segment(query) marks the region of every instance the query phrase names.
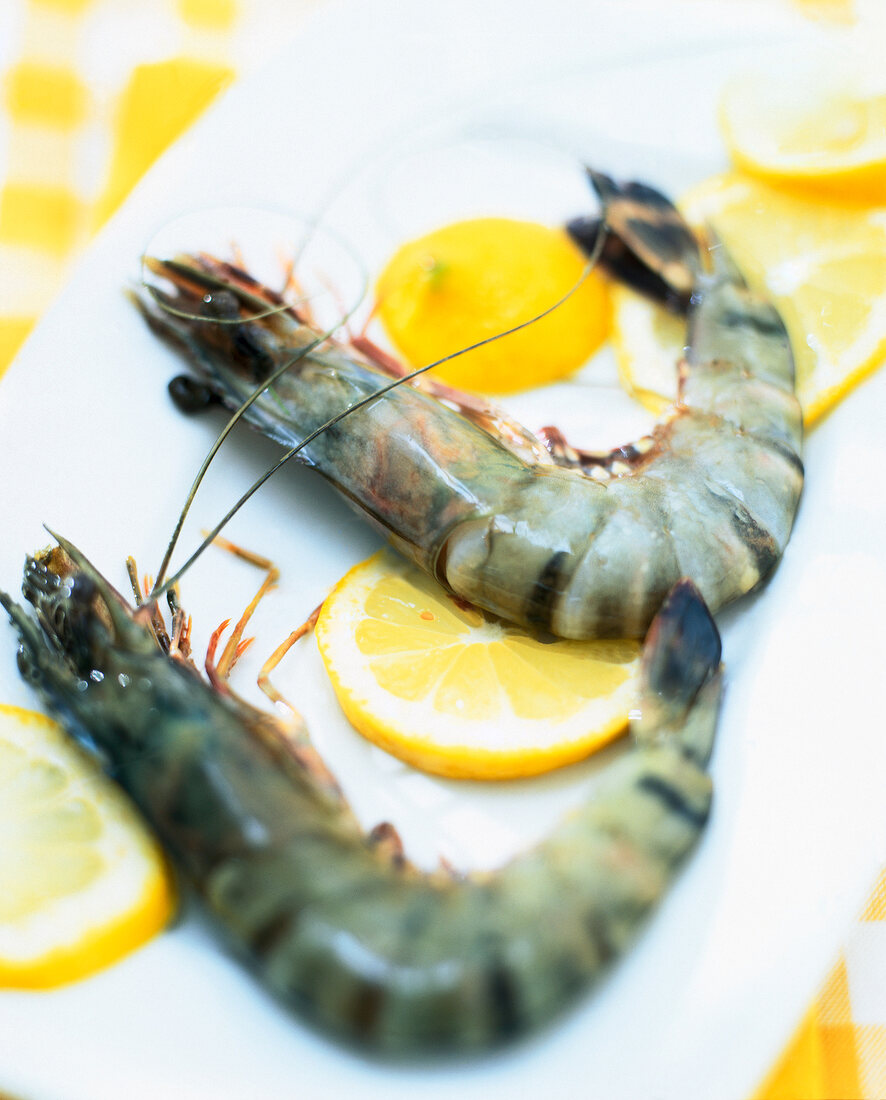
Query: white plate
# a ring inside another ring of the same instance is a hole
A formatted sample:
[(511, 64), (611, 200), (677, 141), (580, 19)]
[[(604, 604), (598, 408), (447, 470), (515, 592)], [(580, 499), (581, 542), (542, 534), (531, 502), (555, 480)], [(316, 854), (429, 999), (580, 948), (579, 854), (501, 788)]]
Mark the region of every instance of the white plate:
[[(92, 979), (53, 993), (0, 995), (0, 1086), (33, 1100), (114, 1100), (132, 1097), (423, 1097), (545, 1094), (650, 1100), (746, 1096), (777, 1054), (820, 980), (884, 855), (886, 764), (880, 733), (886, 686), (877, 661), (886, 603), (886, 503), (880, 490), (885, 375), (849, 399), (809, 441), (807, 490), (786, 560), (762, 595), (721, 616), (730, 684), (714, 758), (715, 812), (703, 843), (632, 951), (595, 993), (545, 1033), (501, 1055), (442, 1066), (390, 1067), (342, 1051), (280, 1011), (216, 945), (192, 913), (125, 962)], [(232, 203), (317, 211), (397, 141), (420, 142), (424, 129), (468, 116), (574, 152), (619, 175), (636, 174), (673, 191), (724, 164), (713, 116), (718, 86), (729, 73), (760, 57), (788, 65), (805, 30), (757, 5), (593, 3), (577, 0), (531, 3), (453, 1), (441, 6), (398, 3), (332, 5), (258, 78), (239, 86), (154, 169), (91, 250), (0, 386), (0, 439), (6, 464), (0, 584), (15, 591), (24, 553), (46, 542), (43, 521), (75, 541), (122, 587), (126, 554), (155, 569), (185, 491), (218, 425), (213, 420), (186, 421), (172, 409), (163, 388), (176, 367), (123, 298), (120, 287), (138, 275), (138, 254), (157, 229), (186, 210)], [(279, 685), (307, 711), (315, 738), (367, 822), (392, 817), (419, 858), (429, 864), (441, 852), (466, 865), (478, 834), (485, 842), (475, 861), (493, 862), (544, 831), (588, 781), (593, 765), (524, 784), (468, 787), (415, 774), (358, 740), (339, 716), (310, 644), (281, 671)], [(266, 654), (348, 568), (375, 547), (374, 537), (310, 473), (291, 469), (265, 488), (230, 527), (231, 537), (280, 561), (284, 581), (255, 624)], [(200, 495), (183, 540), (187, 548), (276, 454), (272, 446), (244, 431), (227, 447)], [(202, 635), (241, 606), (258, 577), (214, 550), (188, 576), (183, 593)], [(35, 702), (15, 673), (12, 632), (1, 628), (0, 699), (27, 706)], [(591, 382), (582, 397), (594, 404), (605, 387)]]

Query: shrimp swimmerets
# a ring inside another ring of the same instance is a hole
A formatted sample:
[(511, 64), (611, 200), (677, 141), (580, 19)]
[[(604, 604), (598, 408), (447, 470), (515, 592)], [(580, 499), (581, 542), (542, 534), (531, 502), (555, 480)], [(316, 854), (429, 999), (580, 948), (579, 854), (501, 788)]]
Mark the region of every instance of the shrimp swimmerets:
[[(321, 473), (400, 550), (456, 595), (507, 620), (569, 638), (642, 635), (671, 586), (683, 575), (692, 579), (713, 611), (758, 586), (775, 567), (789, 538), (803, 483), (801, 412), (793, 388), (793, 360), (785, 328), (774, 307), (749, 290), (721, 244), (709, 249), (714, 272), (705, 273), (696, 241), (671, 203), (640, 183), (621, 185), (592, 172), (610, 234), (602, 259), (611, 272), (667, 298), (673, 309), (688, 309), (688, 344), (677, 401), (650, 436), (599, 458), (579, 454), (550, 432), (547, 445), (507, 419), (478, 415), (476, 404), (457, 411), (431, 393), (406, 384), (370, 401), (311, 441), (299, 457)], [(334, 416), (390, 385), (390, 376), (342, 344), (316, 347), (317, 333), (300, 313), (238, 269), (203, 255), (148, 263), (173, 289), (140, 299), (149, 322), (191, 361), (204, 388), (200, 393), (235, 408), (287, 361), (296, 360), (245, 412), (246, 421), (289, 448)]]
[(680, 582), (649, 630), (632, 749), (610, 767), (600, 793), (566, 818), (543, 842), (498, 870), (458, 877), (449, 872), (421, 873), (385, 840), (391, 826), (364, 835), (339, 790), (306, 740), (288, 748), (277, 720), (205, 681), (178, 652), (162, 652), (145, 611), (134, 612), (76, 549), (60, 538), (59, 546), (26, 560), (23, 591), (36, 610), (36, 619), (0, 592), (20, 639), (19, 668), (74, 737), (96, 751), (134, 800), (235, 951), (282, 1001), (329, 1034), (389, 1056), (482, 1049), (544, 1025), (578, 996), (630, 942), (699, 836), (708, 816), (712, 785), (704, 767), (712, 747), (722, 680), (719, 635), (705, 605), (690, 582)]

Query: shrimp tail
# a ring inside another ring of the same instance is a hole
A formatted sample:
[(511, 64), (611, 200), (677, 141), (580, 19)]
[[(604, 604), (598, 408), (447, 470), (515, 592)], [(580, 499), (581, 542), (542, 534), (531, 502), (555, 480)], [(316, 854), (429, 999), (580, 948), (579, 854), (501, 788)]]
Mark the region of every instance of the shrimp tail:
[(656, 189), (639, 182), (617, 182), (607, 175), (587, 166), (587, 177), (604, 210), (603, 217), (584, 216), (573, 219), (565, 226), (573, 240), (587, 255), (592, 253), (602, 227), (608, 233), (600, 258), (601, 265), (609, 274), (679, 315), (686, 313), (701, 267), (700, 252), (696, 238), (670, 200)]
[[(658, 742), (665, 738), (676, 740), (697, 764), (704, 765), (710, 757), (715, 723), (710, 720), (708, 701), (716, 698), (714, 713), (715, 718), (721, 689), (721, 639), (712, 615), (695, 585), (686, 578), (676, 584), (649, 628), (645, 642), (641, 674), (641, 695), (640, 716), (632, 722), (632, 734), (638, 744)], [(705, 722), (698, 723), (693, 716), (705, 713)]]

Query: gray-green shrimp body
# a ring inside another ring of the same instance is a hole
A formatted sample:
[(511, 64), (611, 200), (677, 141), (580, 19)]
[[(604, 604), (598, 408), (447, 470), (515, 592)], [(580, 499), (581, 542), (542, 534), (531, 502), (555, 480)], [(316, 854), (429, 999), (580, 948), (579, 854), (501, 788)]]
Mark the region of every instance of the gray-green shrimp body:
[[(592, 172), (615, 248), (603, 249), (603, 263), (618, 277), (664, 296), (673, 309), (688, 309), (688, 347), (676, 402), (648, 437), (604, 456), (583, 456), (550, 435), (545, 444), (501, 415), (478, 419), (466, 403), (460, 411), (429, 393), (404, 384), (357, 410), (314, 439), (299, 457), (319, 471), (402, 552), (462, 599), (513, 622), (568, 638), (642, 636), (671, 586), (683, 575), (692, 579), (713, 611), (758, 586), (777, 564), (789, 538), (803, 483), (801, 410), (794, 394), (793, 361), (785, 328), (775, 308), (750, 290), (720, 244), (711, 250), (714, 272), (702, 272), (696, 242), (669, 200), (642, 184), (619, 185)], [(175, 292), (142, 297), (141, 305), (152, 326), (186, 355), (204, 385), (230, 408), (238, 408), (255, 388), (317, 335), (293, 310), (267, 311), (280, 300), (237, 269), (204, 256), (150, 263)], [(251, 405), (243, 418), (287, 447), (293, 447), (332, 417), (390, 384), (390, 375), (341, 345), (328, 345), (301, 358)]]
[(702, 600), (687, 581), (677, 587), (650, 631), (632, 750), (614, 764), (600, 793), (567, 817), (541, 845), (497, 870), (460, 877), (447, 873), (424, 874), (363, 833), (329, 775), (311, 765), (307, 748), (289, 750), (274, 721), (203, 680), (190, 664), (159, 649), (144, 612), (133, 612), (74, 547), (62, 545), (27, 561), (23, 591), (36, 610), (36, 619), (0, 593), (20, 638), (19, 667), (73, 736), (97, 751), (114, 777), (129, 792), (227, 941), (278, 998), (312, 1024), (335, 1037), (388, 1056), (413, 1056), (484, 1049), (549, 1023), (601, 974), (631, 940), (698, 838), (708, 815), (712, 787), (705, 766), (713, 740), (721, 681), (719, 636)]

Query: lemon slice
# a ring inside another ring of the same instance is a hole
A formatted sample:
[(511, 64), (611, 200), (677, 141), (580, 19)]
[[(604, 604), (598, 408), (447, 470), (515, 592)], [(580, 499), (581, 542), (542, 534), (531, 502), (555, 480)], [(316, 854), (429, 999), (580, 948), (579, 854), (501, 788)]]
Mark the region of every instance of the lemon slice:
[[(688, 194), (680, 205), (692, 224), (711, 223), (751, 283), (763, 289), (779, 309), (789, 332), (796, 363), (796, 386), (807, 426), (812, 425), (886, 359), (886, 208), (840, 205), (787, 193), (740, 174), (728, 174), (705, 181)], [(619, 287), (613, 295), (614, 345), (624, 386), (655, 412), (676, 394), (676, 366), (685, 342), (685, 325), (632, 293)]]
[(794, 188), (801, 188), (838, 198), (882, 202), (886, 189), (886, 83), (864, 88), (860, 78), (845, 77), (838, 81), (824, 69), (801, 74), (788, 81), (757, 74), (744, 76), (728, 85), (720, 104), (721, 129), (735, 166), (766, 180)]
[(381, 551), (349, 572), (326, 600), (315, 630), (320, 652), (341, 706), (356, 729), (375, 744), (422, 770), (446, 776), (479, 779), (503, 779), (536, 774), (576, 761), (612, 740), (625, 729), (635, 697), (640, 645), (633, 641), (539, 641), (518, 627), (493, 620), (460, 605), (421, 572), (389, 551)]
[(172, 889), (164, 860), (126, 799), (67, 738), (60, 728), (43, 716), (8, 706), (0, 707), (0, 987), (47, 988), (80, 978), (108, 965), (143, 943), (166, 924), (172, 910)]
[[(411, 366), (420, 367), (528, 320), (552, 306), (578, 282), (587, 261), (563, 230), (506, 218), (482, 218), (451, 224), (402, 246), (390, 260), (376, 283), (378, 314), (391, 341)], [(605, 281), (593, 271), (572, 295), (551, 313), (526, 328), (453, 359), (431, 372), (452, 386), (489, 393), (511, 393), (554, 381), (575, 372), (599, 347), (609, 332), (609, 307)]]
[(800, 11), (804, 15), (811, 19), (827, 23), (850, 25), (856, 23), (855, 0), (794, 0), (794, 4)]
[(686, 331), (685, 321), (652, 304), (644, 297), (620, 285), (612, 287), (613, 328), (612, 339), (620, 380), (624, 389), (658, 417), (676, 397), (677, 381), (677, 364), (682, 352)]

